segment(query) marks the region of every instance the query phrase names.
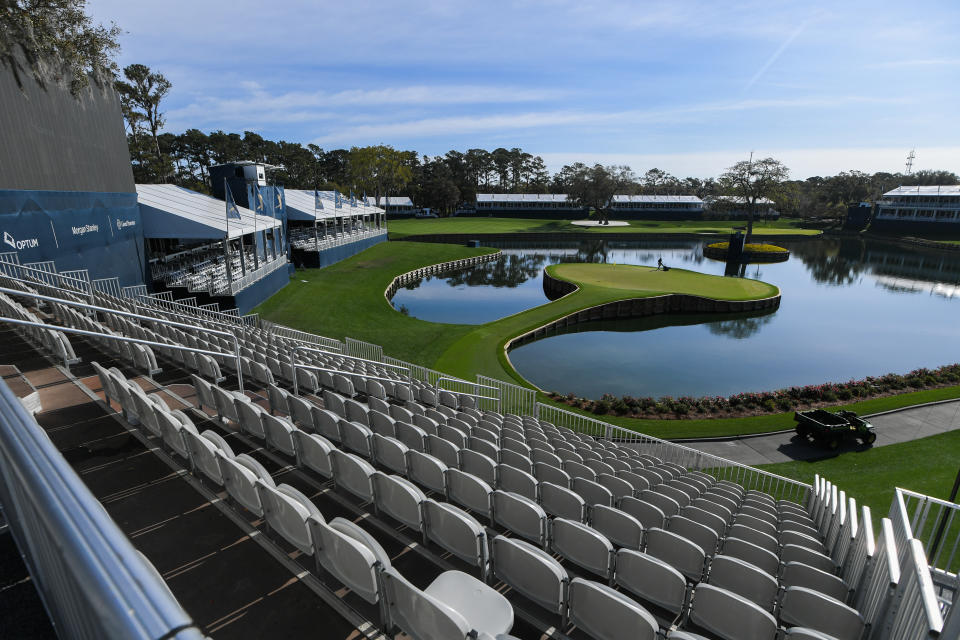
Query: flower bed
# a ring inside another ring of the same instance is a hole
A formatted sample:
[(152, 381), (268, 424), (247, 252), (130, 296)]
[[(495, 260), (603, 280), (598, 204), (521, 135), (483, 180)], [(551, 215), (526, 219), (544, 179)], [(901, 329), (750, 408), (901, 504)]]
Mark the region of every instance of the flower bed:
[[(779, 262), (787, 260), (790, 254), (789, 250), (775, 245), (763, 243), (750, 243), (744, 245), (744, 250), (739, 259), (744, 262)], [(718, 242), (706, 245), (703, 250), (704, 256), (711, 259), (726, 260), (729, 248), (729, 242)]]
[[(787, 249), (775, 245), (763, 243), (763, 244), (750, 243), (744, 245), (744, 249), (745, 253), (790, 253)], [(725, 251), (729, 249), (729, 242), (719, 242), (707, 245), (708, 248), (715, 249), (719, 249)]]
[(917, 369), (905, 375), (891, 374), (840, 383), (828, 383), (753, 393), (742, 393), (727, 397), (722, 396), (641, 398), (626, 396), (619, 398), (606, 393), (600, 400), (580, 398), (571, 393), (564, 395), (552, 392), (547, 394), (555, 401), (599, 415), (613, 415), (622, 417), (646, 419), (674, 419), (716, 417), (740, 417), (788, 412), (893, 395), (900, 393), (954, 385), (960, 382), (960, 364), (952, 364), (933, 369)]

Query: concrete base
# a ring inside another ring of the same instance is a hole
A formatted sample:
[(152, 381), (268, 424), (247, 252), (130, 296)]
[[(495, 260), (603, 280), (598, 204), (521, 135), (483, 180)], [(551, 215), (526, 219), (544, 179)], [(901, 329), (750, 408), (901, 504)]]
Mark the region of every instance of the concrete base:
[(598, 221), (590, 220), (579, 220), (571, 222), (572, 225), (583, 227), (598, 227), (602, 228), (617, 227), (624, 227), (629, 226), (629, 223), (624, 221), (616, 221), (612, 220), (607, 223), (609, 224), (602, 224)]

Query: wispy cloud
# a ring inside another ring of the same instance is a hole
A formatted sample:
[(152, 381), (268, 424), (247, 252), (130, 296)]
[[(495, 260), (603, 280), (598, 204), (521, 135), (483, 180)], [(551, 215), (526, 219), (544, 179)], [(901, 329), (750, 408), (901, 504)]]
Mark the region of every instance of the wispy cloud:
[(616, 111), (612, 112), (590, 111), (554, 110), (481, 116), (436, 117), (396, 121), (387, 121), (344, 127), (332, 130), (313, 141), (318, 144), (336, 143), (353, 141), (360, 143), (462, 134), (555, 127), (610, 127), (623, 128), (635, 125), (694, 121), (713, 114), (766, 109), (833, 109), (852, 103), (862, 104), (904, 102), (907, 98), (856, 96), (817, 96), (792, 99), (757, 99), (695, 104), (666, 109)]
[(960, 66), (960, 58), (928, 58), (924, 59), (908, 59), (883, 62), (869, 65), (872, 68), (897, 68), (920, 67), (951, 67)]

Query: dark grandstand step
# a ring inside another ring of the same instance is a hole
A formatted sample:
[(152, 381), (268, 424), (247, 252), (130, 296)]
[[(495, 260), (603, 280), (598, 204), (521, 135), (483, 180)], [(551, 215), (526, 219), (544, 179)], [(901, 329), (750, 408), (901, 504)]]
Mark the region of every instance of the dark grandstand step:
[[(0, 361), (14, 363), (22, 370), (24, 378), (36, 386), (44, 409), (35, 418), (70, 464), (132, 542), (155, 565), (179, 601), (204, 632), (214, 638), (319, 637), (338, 639), (362, 637), (355, 627), (322, 600), (299, 576), (276, 558), (189, 481), (191, 477), (161, 454), (155, 445), (134, 434), (120, 417), (102, 405), (103, 394), (96, 376), (77, 378), (45, 358), (15, 333), (6, 332), (0, 342)], [(122, 368), (132, 378), (137, 374), (80, 338), (70, 340), (85, 362), (72, 367), (73, 373), (88, 374), (91, 360)], [(4, 590), (0, 603), (0, 613), (18, 601), (27, 590), (18, 583)], [(161, 392), (172, 408), (186, 406), (174, 396)], [(171, 381), (190, 378), (185, 372), (170, 370)], [(141, 386), (156, 393), (154, 382), (140, 378)], [(45, 637), (42, 632), (18, 634), (9, 637)], [(9, 629), (4, 615), (2, 636)], [(19, 607), (25, 613), (31, 611), (29, 604)], [(21, 583), (32, 590), (29, 579)], [(0, 575), (9, 575), (2, 564)]]

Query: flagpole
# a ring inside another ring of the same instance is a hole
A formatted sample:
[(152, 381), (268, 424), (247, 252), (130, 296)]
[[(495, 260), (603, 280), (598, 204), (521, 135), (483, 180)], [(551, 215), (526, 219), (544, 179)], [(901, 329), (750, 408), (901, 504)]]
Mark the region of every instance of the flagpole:
[(232, 194), (226, 177), (224, 177), (226, 212), (226, 233), (224, 243), (225, 268), (227, 279), (230, 284), (230, 290), (232, 295), (232, 272), (229, 255), (229, 212), (230, 200), (232, 200)]

